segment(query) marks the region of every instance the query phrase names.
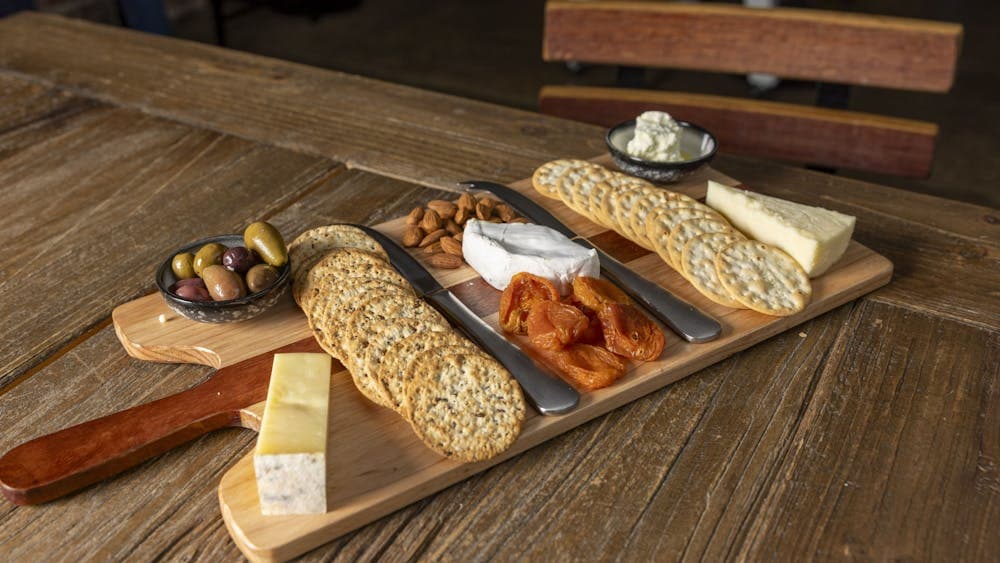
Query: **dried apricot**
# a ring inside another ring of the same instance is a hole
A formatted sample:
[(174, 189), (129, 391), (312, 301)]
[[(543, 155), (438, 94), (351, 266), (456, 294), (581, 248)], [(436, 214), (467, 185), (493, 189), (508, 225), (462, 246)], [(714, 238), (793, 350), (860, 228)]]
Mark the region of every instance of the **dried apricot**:
[(587, 390), (592, 390), (609, 386), (624, 375), (627, 369), (627, 364), (621, 358), (601, 347), (584, 344), (574, 344), (561, 350), (537, 350), (543, 361), (559, 371), (562, 376), (578, 387)]
[(541, 301), (559, 301), (559, 292), (555, 285), (547, 279), (524, 272), (513, 275), (509, 284), (502, 292), (499, 309), (499, 322), (502, 329), (508, 332), (519, 334), (527, 334), (527, 317), (533, 305)]
[(597, 311), (601, 305), (608, 303), (630, 304), (630, 300), (624, 292), (613, 284), (603, 279), (583, 276), (579, 276), (573, 280), (572, 289), (574, 302), (582, 306)]
[(665, 338), (658, 326), (634, 306), (614, 303), (607, 303), (600, 306), (598, 310), (598, 316), (601, 321), (606, 348), (616, 354), (640, 361), (647, 361), (655, 359), (660, 355), (665, 344)]
[(578, 341), (590, 325), (590, 321), (584, 313), (575, 307), (556, 301), (538, 301), (532, 307), (526, 320), (527, 333), (533, 345), (544, 349), (557, 350)]

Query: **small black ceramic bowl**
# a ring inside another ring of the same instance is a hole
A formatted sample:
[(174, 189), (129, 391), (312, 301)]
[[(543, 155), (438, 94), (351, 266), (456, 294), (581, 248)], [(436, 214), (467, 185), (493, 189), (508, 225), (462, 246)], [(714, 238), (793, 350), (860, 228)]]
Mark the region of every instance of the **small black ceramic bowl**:
[(717, 149), (717, 142), (714, 136), (702, 127), (689, 122), (676, 121), (681, 128), (680, 145), (681, 153), (685, 160), (673, 162), (656, 162), (639, 159), (630, 155), (626, 151), (627, 145), (634, 135), (636, 120), (632, 119), (612, 127), (606, 135), (606, 143), (614, 162), (624, 173), (660, 183), (668, 183), (675, 182), (711, 161), (715, 156)]
[(168, 290), (177, 280), (171, 268), (172, 259), (176, 254), (186, 252), (196, 253), (203, 245), (215, 242), (227, 247), (244, 246), (243, 235), (223, 235), (206, 238), (186, 245), (172, 252), (156, 271), (156, 283), (168, 307), (180, 315), (193, 321), (209, 323), (222, 323), (242, 321), (258, 316), (276, 303), (286, 291), (289, 284), (290, 268), (288, 262), (279, 269), (279, 276), (275, 283), (264, 289), (241, 298), (223, 301), (193, 301), (181, 298)]

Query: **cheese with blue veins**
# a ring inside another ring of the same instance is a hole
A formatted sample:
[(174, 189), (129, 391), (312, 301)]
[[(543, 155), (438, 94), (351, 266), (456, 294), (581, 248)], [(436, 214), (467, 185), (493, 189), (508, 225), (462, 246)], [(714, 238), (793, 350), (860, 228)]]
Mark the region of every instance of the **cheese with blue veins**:
[(327, 510), (326, 487), (327, 462), (326, 458), (331, 360), (330, 355), (318, 353), (275, 354), (265, 407), (254, 457), (254, 466), (262, 514), (270, 515), (323, 513)]

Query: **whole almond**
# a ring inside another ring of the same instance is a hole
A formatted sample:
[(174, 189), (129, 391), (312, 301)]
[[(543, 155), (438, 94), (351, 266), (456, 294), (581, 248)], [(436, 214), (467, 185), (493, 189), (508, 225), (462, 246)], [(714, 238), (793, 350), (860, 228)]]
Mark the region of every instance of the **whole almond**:
[(408, 215), (406, 221), (407, 225), (418, 225), (423, 217), (424, 211), (422, 207), (415, 207)]
[(438, 253), (443, 252), (443, 248), (440, 242), (434, 242), (423, 249), (426, 254), (434, 254)]
[(464, 236), (464, 232), (459, 232), (458, 234), (454, 235), (455, 240), (459, 241), (460, 242), (462, 241)]
[(424, 214), (420, 224), (424, 231), (430, 233), (442, 228), (442, 222), (440, 217), (437, 212), (431, 209), (427, 209)]
[(463, 231), (462, 227), (457, 224), (454, 220), (448, 219), (445, 224), (445, 228), (450, 234), (454, 235)]
[(454, 217), (454, 221), (460, 226), (464, 225), (468, 219), (473, 213), (473, 210), (465, 207), (459, 207)]
[(462, 256), (462, 243), (456, 240), (455, 238), (446, 236), (441, 238), (439, 242), (443, 251), (447, 253)]
[(452, 254), (443, 252), (431, 255), (426, 259), (428, 263), (435, 267), (445, 269), (453, 269), (461, 267), (464, 262), (462, 257)]
[(477, 204), (476, 209), (476, 215), (479, 219), (484, 221), (488, 220), (492, 217), (494, 206), (492, 200), (484, 199)]
[(509, 205), (505, 204), (500, 204), (495, 207), (495, 212), (499, 218), (505, 222), (509, 222), (516, 217), (516, 213), (514, 211)]
[(424, 237), (419, 243), (419, 247), (423, 248), (428, 246), (431, 244), (436, 242), (449, 233), (444, 229), (438, 229), (432, 232), (431, 232)]
[(475, 197), (471, 194), (467, 193), (463, 193), (459, 198), (456, 203), (458, 208), (463, 208), (469, 211), (471, 211), (475, 209), (477, 201)]
[(417, 226), (408, 226), (404, 232), (402, 238), (402, 244), (406, 247), (415, 247), (420, 243), (424, 236), (423, 230)]
[(433, 200), (427, 203), (427, 207), (437, 212), (441, 219), (448, 219), (453, 218), (457, 210), (457, 205), (451, 202), (443, 200)]

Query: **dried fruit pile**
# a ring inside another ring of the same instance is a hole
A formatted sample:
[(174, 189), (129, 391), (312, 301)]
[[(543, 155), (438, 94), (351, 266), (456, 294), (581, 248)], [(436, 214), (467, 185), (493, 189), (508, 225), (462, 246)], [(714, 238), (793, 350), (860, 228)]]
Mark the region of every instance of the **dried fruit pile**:
[(533, 354), (578, 387), (589, 390), (607, 387), (627, 372), (627, 360), (648, 361), (659, 358), (665, 344), (665, 337), (659, 327), (632, 304), (622, 291), (606, 280), (581, 276), (574, 279), (571, 295), (561, 300), (555, 284), (544, 278), (524, 272), (515, 275), (500, 298), (499, 321), (502, 329), (511, 334), (527, 335), (528, 346)]
[(528, 223), (526, 219), (519, 217), (509, 205), (490, 198), (476, 196), (469, 193), (464, 193), (454, 201), (432, 200), (422, 207), (415, 207), (406, 218), (407, 226), (402, 237), (402, 244), (407, 247), (418, 247), (423, 249), (428, 263), (439, 268), (452, 269), (460, 267), (464, 262), (462, 247), (462, 234), (466, 223), (470, 218), (497, 223)]

